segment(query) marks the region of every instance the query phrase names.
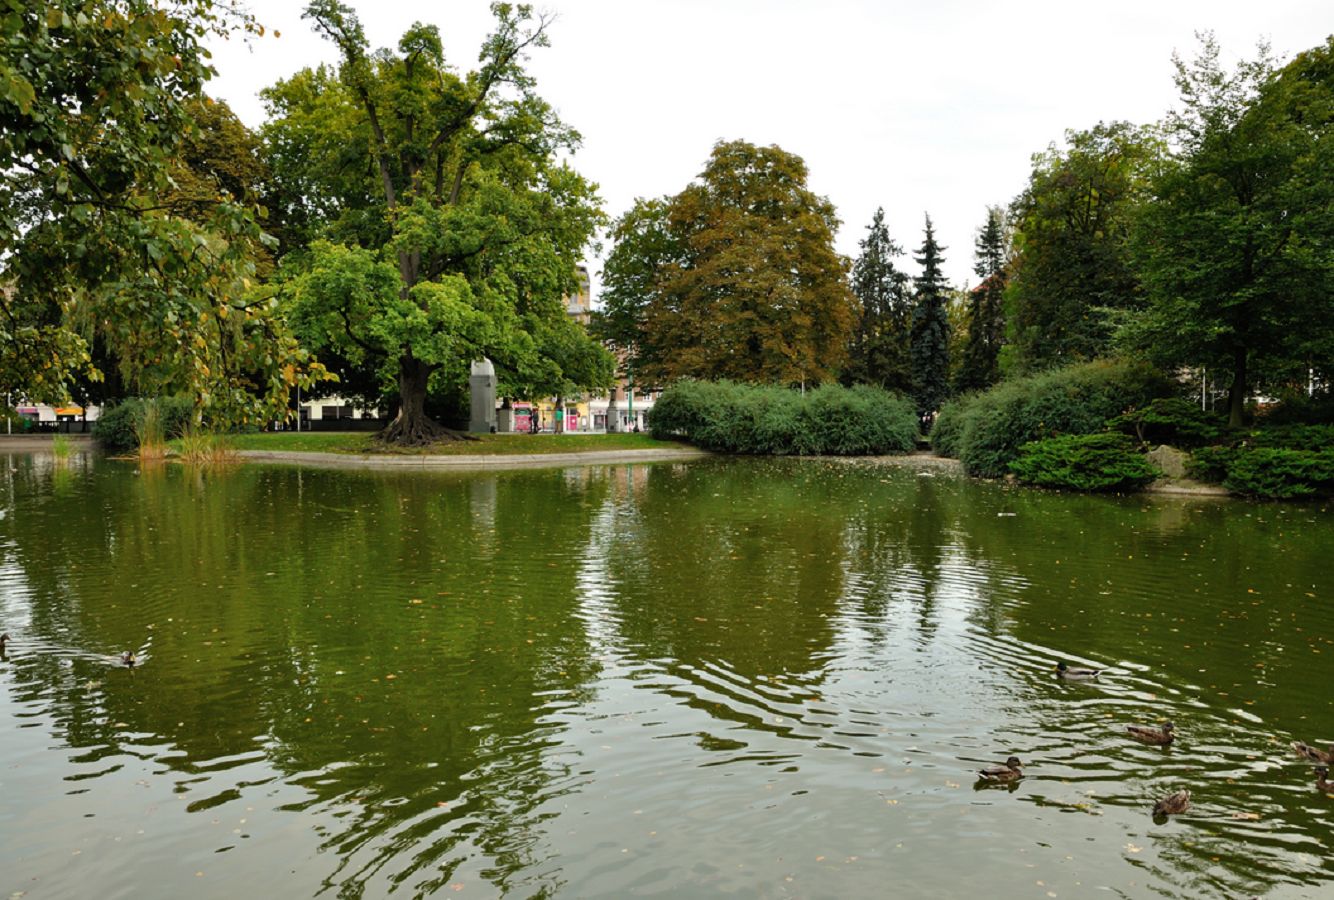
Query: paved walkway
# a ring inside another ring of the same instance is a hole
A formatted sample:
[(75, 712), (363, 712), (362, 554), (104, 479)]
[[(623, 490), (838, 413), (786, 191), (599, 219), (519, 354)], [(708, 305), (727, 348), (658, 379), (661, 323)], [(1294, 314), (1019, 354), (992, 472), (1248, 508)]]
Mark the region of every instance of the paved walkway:
[(334, 468), (360, 468), (410, 470), (432, 469), (445, 470), (487, 470), (565, 467), (576, 465), (616, 464), (698, 459), (710, 455), (703, 451), (691, 448), (668, 449), (664, 448), (531, 454), (457, 455), (362, 454), (255, 450), (239, 451), (238, 455), (244, 460)]

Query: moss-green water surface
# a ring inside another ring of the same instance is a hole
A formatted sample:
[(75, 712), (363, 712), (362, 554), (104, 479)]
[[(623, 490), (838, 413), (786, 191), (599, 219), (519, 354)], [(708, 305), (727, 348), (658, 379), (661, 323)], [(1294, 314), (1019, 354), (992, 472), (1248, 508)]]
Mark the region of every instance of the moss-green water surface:
[[(253, 466), (207, 471), (21, 453), (0, 458), (0, 625), (13, 638), (0, 665), (0, 897), (416, 897), (959, 897), (1316, 897), (1334, 894), (1334, 807), (1288, 742), (1334, 742), (1333, 516), (1322, 506), (1046, 494), (868, 462), (718, 460), (492, 474), (368, 473)], [(1013, 787), (978, 789), (974, 771), (1016, 754), (1026, 776)], [(1175, 721), (1180, 739), (1167, 750), (1127, 741), (1124, 725)], [(1181, 787), (1192, 791), (1193, 810), (1163, 823), (1151, 819), (1153, 801)], [(1053, 678), (1057, 660), (1105, 669), (1099, 681), (1074, 685)], [(133, 670), (117, 664), (126, 647), (139, 651)]]

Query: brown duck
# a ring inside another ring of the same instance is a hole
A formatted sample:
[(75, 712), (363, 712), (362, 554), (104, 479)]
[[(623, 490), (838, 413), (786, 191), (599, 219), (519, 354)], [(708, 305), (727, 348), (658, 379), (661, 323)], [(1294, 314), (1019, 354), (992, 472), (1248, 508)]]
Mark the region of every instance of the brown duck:
[(1175, 740), (1174, 724), (1170, 720), (1159, 727), (1132, 725), (1127, 726), (1127, 731), (1130, 737), (1142, 743), (1163, 746), (1170, 745)]
[(1326, 764), (1334, 763), (1334, 745), (1330, 746), (1329, 750), (1324, 751), (1300, 741), (1294, 741), (1291, 745), (1296, 755), (1319, 763)]
[(1334, 783), (1330, 783), (1327, 779), (1329, 770), (1327, 766), (1322, 765), (1315, 767), (1314, 771), (1317, 777), (1316, 784), (1317, 789), (1326, 794), (1334, 794)]
[(996, 782), (1006, 782), (1015, 781), (1023, 777), (1020, 767), (1021, 763), (1017, 756), (1010, 756), (1003, 765), (992, 766), (979, 770), (978, 776), (982, 780)]
[(1190, 794), (1188, 790), (1180, 790), (1158, 801), (1153, 808), (1153, 815), (1157, 817), (1185, 813), (1190, 807)]

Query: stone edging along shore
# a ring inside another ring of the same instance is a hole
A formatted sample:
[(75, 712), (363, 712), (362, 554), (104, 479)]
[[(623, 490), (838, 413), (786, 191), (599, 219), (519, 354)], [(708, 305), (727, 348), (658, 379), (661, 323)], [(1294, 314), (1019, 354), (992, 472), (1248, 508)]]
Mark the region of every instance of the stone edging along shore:
[(238, 456), (247, 461), (264, 462), (333, 468), (359, 468), (401, 470), (485, 470), (554, 467), (588, 464), (615, 464), (698, 459), (710, 455), (704, 451), (691, 448), (659, 449), (633, 449), (534, 454), (492, 455), (427, 455), (359, 454), (315, 452), (251, 450), (238, 451)]

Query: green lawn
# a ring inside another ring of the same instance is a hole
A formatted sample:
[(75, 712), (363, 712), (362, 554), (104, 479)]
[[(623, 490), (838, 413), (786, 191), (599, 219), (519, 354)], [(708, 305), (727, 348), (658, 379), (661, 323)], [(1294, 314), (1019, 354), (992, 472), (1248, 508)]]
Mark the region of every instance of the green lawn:
[(640, 449), (672, 449), (685, 446), (676, 442), (655, 440), (646, 434), (573, 434), (551, 435), (503, 434), (476, 435), (477, 440), (443, 442), (420, 448), (386, 449), (377, 444), (368, 433), (312, 432), (278, 432), (231, 435), (229, 440), (237, 450), (295, 451), (345, 453), (397, 453), (443, 455), (516, 455)]

